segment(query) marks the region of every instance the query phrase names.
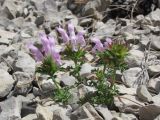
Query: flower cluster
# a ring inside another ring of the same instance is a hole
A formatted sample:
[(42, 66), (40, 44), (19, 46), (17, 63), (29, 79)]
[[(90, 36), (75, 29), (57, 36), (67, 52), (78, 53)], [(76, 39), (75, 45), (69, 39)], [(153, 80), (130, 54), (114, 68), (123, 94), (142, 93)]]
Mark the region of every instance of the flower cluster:
[(78, 32), (76, 35), (74, 26), (69, 20), (68, 27), (68, 35), (67, 33), (63, 28), (59, 27), (57, 29), (59, 33), (60, 33), (64, 43), (68, 45), (71, 45), (72, 46), (72, 50), (75, 51), (76, 51), (80, 48), (78, 47), (84, 47), (86, 44), (84, 37), (84, 31)]
[(54, 61), (59, 65), (61, 65), (61, 61), (59, 52), (61, 51), (57, 49), (56, 48), (55, 39), (53, 37), (49, 36), (45, 35), (47, 34), (41, 33), (40, 36), (42, 44), (42, 48), (40, 49), (35, 46), (34, 45), (33, 43), (29, 43), (28, 46), (28, 47), (30, 50), (32, 54), (37, 62), (40, 61), (44, 61), (42, 60), (46, 57), (50, 57), (51, 56)]
[(104, 43), (103, 45), (102, 42), (100, 41), (101, 40), (95, 37), (91, 39), (94, 44), (95, 42), (95, 45), (92, 50), (93, 52), (97, 51), (102, 52), (106, 50), (107, 49), (109, 49), (112, 44), (112, 40), (110, 38), (106, 38), (105, 42)]

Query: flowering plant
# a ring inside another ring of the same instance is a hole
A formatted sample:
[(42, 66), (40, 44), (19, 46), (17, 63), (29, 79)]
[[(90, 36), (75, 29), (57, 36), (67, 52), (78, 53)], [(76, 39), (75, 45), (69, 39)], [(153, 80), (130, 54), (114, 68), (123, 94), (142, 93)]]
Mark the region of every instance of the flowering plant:
[(81, 66), (83, 63), (83, 58), (85, 54), (85, 52), (84, 48), (86, 45), (86, 43), (84, 37), (84, 31), (81, 31), (76, 34), (74, 25), (70, 22), (68, 24), (68, 35), (67, 33), (63, 28), (59, 27), (57, 29), (58, 31), (61, 35), (63, 41), (66, 47), (63, 52), (64, 53), (63, 55), (70, 59), (74, 61), (75, 65), (75, 66), (73, 69), (72, 67), (68, 68), (70, 71), (70, 75), (74, 76), (79, 81), (79, 85), (82, 81), (83, 83), (83, 78), (81, 77), (79, 71), (80, 73)]

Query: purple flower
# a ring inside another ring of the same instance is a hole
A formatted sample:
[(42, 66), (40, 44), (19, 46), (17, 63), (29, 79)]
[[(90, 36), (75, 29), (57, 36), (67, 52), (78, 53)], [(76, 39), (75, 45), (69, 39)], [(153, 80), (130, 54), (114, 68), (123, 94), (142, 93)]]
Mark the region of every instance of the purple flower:
[(94, 48), (91, 50), (96, 51), (97, 50), (101, 52), (105, 50), (104, 49), (103, 45), (100, 40), (101, 39), (95, 38), (90, 39), (93, 40), (91, 41), (95, 43), (95, 44)]
[(65, 44), (66, 43), (70, 41), (68, 40), (70, 40), (68, 35), (67, 34), (65, 30), (59, 27), (57, 29), (59, 33), (60, 33), (62, 38)]
[(112, 44), (112, 39), (108, 38), (106, 38), (106, 42), (104, 42), (104, 45), (106, 49)]
[(42, 61), (43, 57), (43, 56), (39, 49), (36, 47), (31, 43), (30, 43), (26, 46), (28, 47), (35, 58), (36, 61)]
[(83, 38), (84, 32), (82, 31), (83, 32), (78, 32), (76, 35), (75, 30), (75, 28), (73, 24), (72, 24), (70, 20), (68, 23), (68, 35), (65, 31), (65, 30), (59, 27), (60, 28), (57, 28), (58, 31), (61, 35), (64, 42), (64, 43), (69, 44), (73, 47), (72, 48), (73, 51), (77, 51), (80, 46), (83, 47), (87, 44), (86, 43), (84, 37)]
[(27, 45), (29, 46), (28, 47), (34, 56), (36, 61), (42, 61), (44, 58), (45, 57), (51, 56), (54, 61), (59, 65), (61, 65), (61, 60), (59, 52), (61, 52), (57, 50), (55, 44), (55, 39), (50, 36), (45, 35), (47, 34), (41, 33), (40, 36), (42, 44), (42, 51), (41, 51), (31, 43)]
[(81, 45), (83, 48), (86, 44), (83, 34), (84, 36), (84, 31), (80, 32), (78, 32), (76, 38), (77, 36), (77, 43)]

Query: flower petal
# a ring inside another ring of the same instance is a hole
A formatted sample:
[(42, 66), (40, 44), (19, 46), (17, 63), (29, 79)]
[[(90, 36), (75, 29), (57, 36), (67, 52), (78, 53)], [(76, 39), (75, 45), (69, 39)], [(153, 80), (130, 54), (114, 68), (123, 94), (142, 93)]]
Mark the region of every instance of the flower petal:
[(95, 38), (90, 39), (95, 43), (95, 45), (93, 49), (97, 50), (101, 52), (102, 51), (104, 51), (104, 49), (103, 45), (100, 40), (101, 39)]
[(69, 41), (69, 37), (64, 29), (63, 29), (59, 27), (57, 28), (56, 28), (59, 33), (60, 33), (64, 43), (70, 42)]
[(83, 48), (86, 44), (83, 34), (84, 36), (84, 32), (78, 32), (77, 35), (77, 41)]
[(46, 35), (47, 34), (41, 33), (40, 32), (40, 36), (43, 47), (43, 49), (45, 53), (45, 55), (50, 54), (50, 50), (51, 52), (50, 48), (51, 49), (50, 47), (50, 43)]
[(36, 61), (42, 61), (43, 57), (43, 56), (39, 49), (36, 47), (31, 43), (30, 43), (27, 45), (31, 52), (33, 54)]

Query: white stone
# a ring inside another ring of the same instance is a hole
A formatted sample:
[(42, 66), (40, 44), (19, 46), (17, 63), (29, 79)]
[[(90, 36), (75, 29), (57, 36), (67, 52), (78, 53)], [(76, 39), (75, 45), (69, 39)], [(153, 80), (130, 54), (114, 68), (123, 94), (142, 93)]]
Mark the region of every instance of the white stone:
[(142, 51), (138, 50), (131, 50), (127, 53), (129, 54), (125, 59), (125, 60), (127, 63), (129, 67), (135, 67), (140, 66), (144, 58), (144, 53)]
[(4, 71), (6, 70), (0, 69), (0, 98), (2, 98), (9, 94), (9, 93), (11, 90), (15, 81), (15, 79), (14, 81), (12, 77), (8, 72)]

